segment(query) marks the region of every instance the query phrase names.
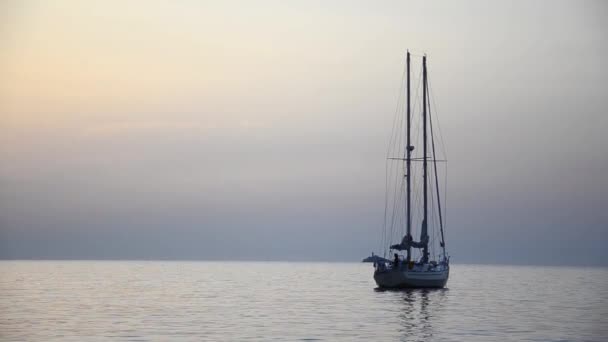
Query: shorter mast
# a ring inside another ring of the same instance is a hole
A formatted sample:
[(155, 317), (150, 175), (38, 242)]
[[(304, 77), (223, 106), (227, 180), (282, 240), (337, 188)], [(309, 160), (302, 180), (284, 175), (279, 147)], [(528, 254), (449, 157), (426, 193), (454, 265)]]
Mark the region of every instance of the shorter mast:
[(423, 245), (423, 253), (422, 262), (424, 263), (428, 262), (429, 257), (428, 244), (429, 239), (427, 230), (428, 214), (428, 199), (427, 182), (428, 184), (427, 175), (427, 120), (426, 116), (427, 98), (427, 78), (426, 55), (423, 55), (423, 111), (422, 115), (423, 125), (423, 203), (424, 201), (422, 228), (421, 230), (420, 241)]
[(410, 54), (408, 49), (407, 54), (407, 109), (406, 116), (407, 114), (406, 143), (406, 192), (407, 192), (406, 199), (406, 227), (407, 231), (406, 235), (407, 247), (407, 252), (406, 261), (408, 264), (411, 260), (411, 245), (410, 243), (412, 239), (411, 234), (411, 159), (411, 153), (413, 149), (410, 139), (411, 122), (410, 105)]

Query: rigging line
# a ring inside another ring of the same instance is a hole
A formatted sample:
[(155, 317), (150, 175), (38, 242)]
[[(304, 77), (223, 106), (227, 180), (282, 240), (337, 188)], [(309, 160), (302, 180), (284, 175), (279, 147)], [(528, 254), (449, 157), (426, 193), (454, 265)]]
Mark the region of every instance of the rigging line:
[[(427, 70), (427, 82), (430, 89), (429, 93), (431, 97), (430, 102), (432, 101), (435, 112), (437, 127), (439, 132), (440, 144), (442, 151), (443, 155), (447, 160), (447, 155), (445, 141), (443, 135), (440, 121), (438, 117), (438, 112), (433, 90), (429, 74)], [(444, 183), (443, 196), (443, 201), (444, 203), (442, 212), (443, 222), (443, 228), (442, 230), (444, 242), (445, 245), (445, 235), (447, 231), (447, 191), (448, 173), (447, 162), (445, 165)], [(445, 246), (444, 248), (444, 257), (445, 255)]]
[[(416, 188), (417, 193), (416, 196), (417, 208), (418, 220), (421, 220), (422, 216), (422, 194), (421, 185), (422, 179), (418, 179), (421, 177), (417, 177)], [(421, 127), (422, 119), (420, 115), (416, 115), (416, 138), (415, 140), (417, 145), (420, 146), (422, 144), (421, 137)], [(415, 156), (418, 159), (422, 158), (423, 154), (423, 149), (417, 149)], [(421, 164), (416, 169), (416, 176), (418, 176), (423, 172)], [(420, 112), (421, 108), (419, 101), (416, 110), (418, 112)]]
[[(398, 212), (398, 227), (400, 227), (401, 228), (397, 230), (396, 242), (400, 242), (401, 240), (400, 236), (401, 237), (405, 234), (404, 230), (405, 224), (404, 219), (405, 221), (405, 215), (403, 211)], [(405, 202), (404, 197), (405, 189), (402, 189), (401, 196), (401, 200), (402, 198), (404, 203)], [(402, 203), (400, 200), (400, 204)], [(402, 207), (401, 204), (400, 207)]]
[[(427, 158), (427, 161), (445, 162), (447, 162), (447, 160), (445, 159), (433, 159)], [(412, 161), (421, 161), (424, 159), (420, 158), (412, 158)]]
[[(393, 166), (385, 164), (386, 169), (385, 188), (385, 212), (384, 219), (386, 220), (388, 216), (386, 211), (388, 211), (389, 204), (389, 197), (393, 197), (393, 201), (396, 196), (393, 192), (393, 196), (390, 196), (390, 183), (393, 177), (393, 173), (398, 171), (393, 169)], [(401, 103), (399, 103), (397, 108), (396, 113), (395, 121), (393, 127), (393, 136), (389, 145), (389, 151), (394, 151), (394, 142), (399, 141), (399, 137), (396, 133), (402, 126), (402, 121), (400, 115), (398, 115), (400, 111)], [(389, 237), (385, 235), (385, 239), (388, 239)], [(388, 229), (386, 229), (386, 233), (388, 233)], [(391, 153), (393, 152), (386, 152)]]
[[(401, 125), (400, 119), (397, 114), (393, 124), (393, 131), (391, 132), (391, 136), (388, 142), (387, 153), (386, 155), (388, 156), (394, 153), (395, 148), (395, 144), (399, 138), (398, 134), (397, 133), (397, 129), (399, 129)], [(399, 111), (400, 104), (398, 104), (397, 112), (398, 111)]]
[[(395, 187), (393, 192), (392, 201), (392, 211), (390, 229), (390, 233), (386, 238), (392, 240), (394, 236), (396, 217), (395, 206), (398, 204), (399, 198), (398, 199), (399, 194), (398, 193), (399, 187), (396, 186), (400, 183), (398, 180), (400, 176), (400, 171), (397, 166), (393, 169), (390, 170), (394, 172), (389, 175), (391, 179), (395, 177)], [(397, 153), (401, 154), (401, 145), (402, 135), (400, 134), (403, 128), (403, 121), (402, 115), (397, 115), (398, 119), (396, 123), (395, 136), (394, 142), (396, 143)], [(400, 109), (396, 112), (399, 114), (403, 109), (403, 102), (400, 102)]]
[[(388, 236), (387, 235), (388, 231), (387, 222), (388, 213), (387, 213), (389, 204), (388, 200), (390, 192), (389, 186), (390, 182), (389, 182), (392, 177), (392, 166), (387, 162), (385, 165), (385, 204), (383, 222), (383, 236), (382, 241), (384, 253), (384, 257), (386, 257)], [(401, 99), (398, 99), (398, 102), (394, 117), (392, 130), (388, 148), (387, 149), (387, 155), (390, 155), (396, 139), (396, 128), (401, 126), (401, 121), (397, 120), (400, 117), (399, 112), (399, 107), (401, 107)]]
[[(421, 209), (422, 205), (420, 182), (417, 177), (422, 171), (420, 167), (415, 168), (414, 182), (416, 191), (415, 199), (416, 203), (416, 211), (418, 222), (422, 215)], [(421, 110), (420, 91), (423, 83), (422, 76), (423, 71), (421, 67), (416, 90), (416, 92), (414, 112), (417, 112)], [(414, 122), (416, 127), (415, 132), (416, 137), (414, 141), (417, 146), (421, 146), (421, 128), (420, 128), (422, 120), (421, 115), (414, 115)], [(415, 152), (415, 158), (422, 158), (422, 149), (416, 149)], [(418, 229), (415, 234), (418, 235)]]
[[(437, 192), (437, 200), (439, 220), (441, 233), (441, 246), (444, 252), (445, 257), (445, 242), (443, 230), (443, 223), (441, 211), (441, 207), (440, 192), (438, 180), (437, 169), (437, 163), (433, 162), (434, 167), (436, 192)], [(429, 123), (431, 135), (431, 146), (433, 155), (433, 159), (436, 159), (435, 147), (433, 130), (431, 110), (430, 105), (429, 106)], [(430, 104), (430, 96), (429, 98), (429, 102)]]
[[(435, 207), (434, 194), (432, 182), (430, 177), (428, 177), (428, 184), (430, 196), (430, 202), (429, 200), (430, 208), (430, 215), (429, 215), (431, 227), (431, 246), (434, 246), (435, 235), (436, 231), (435, 227), (436, 225), (436, 217), (435, 213), (436, 213)], [(430, 176), (432, 172), (432, 169), (429, 173)]]
[(447, 184), (448, 186), (447, 179), (448, 179), (447, 176), (448, 175), (447, 164), (446, 164), (445, 168), (445, 172), (444, 191), (444, 223), (445, 225), (444, 230), (444, 234), (447, 234), (446, 230), (447, 224)]
[(387, 232), (387, 248), (393, 238), (396, 218), (394, 208), (396, 204), (395, 203), (399, 201), (399, 178), (400, 170), (395, 166), (391, 166), (391, 174), (388, 176), (390, 177), (389, 186), (391, 194), (390, 196), (389, 203), (390, 208), (388, 213), (389, 225)]
[(396, 235), (400, 233), (399, 227), (398, 229), (400, 222), (401, 224), (402, 220), (401, 210), (397, 210), (397, 206), (399, 208), (403, 198), (403, 178), (399, 184), (399, 188), (398, 197), (395, 202), (395, 209), (393, 213), (395, 218), (393, 226), (393, 230), (391, 236), (391, 240), (393, 240), (397, 239), (400, 241), (399, 237)]
[(393, 142), (396, 145), (393, 145), (393, 152), (395, 152), (395, 148), (398, 155), (400, 155), (401, 151), (401, 142), (403, 138), (402, 135), (401, 131), (403, 128), (404, 124), (402, 114), (404, 105), (402, 100), (399, 104), (398, 113), (398, 119), (397, 124), (395, 128), (395, 136)]
[[(392, 173), (392, 165), (389, 165), (389, 163), (385, 163), (385, 214), (383, 220), (383, 245), (386, 246), (385, 242), (387, 238), (388, 229), (387, 224), (387, 212), (389, 203), (388, 201), (389, 195), (391, 192), (389, 186), (389, 181), (391, 177)], [(390, 151), (392, 144), (393, 136), (391, 136), (391, 141), (389, 142), (389, 146), (388, 150)], [(396, 122), (394, 122), (393, 129), (394, 130), (394, 126), (397, 126)]]
[(398, 215), (398, 211), (396, 209), (401, 200), (401, 195), (402, 191), (401, 190), (403, 182), (403, 177), (400, 177), (399, 173), (397, 172), (396, 176), (400, 178), (399, 182), (394, 185), (399, 185), (394, 188), (392, 215), (391, 218), (391, 230), (390, 235), (388, 238), (392, 240), (394, 238), (395, 224), (396, 215)]
[[(405, 80), (406, 67), (404, 65), (397, 99), (397, 103), (393, 119), (393, 123), (391, 129), (391, 133), (389, 139), (387, 150), (387, 156), (389, 156), (392, 150), (391, 148), (393, 145), (395, 138), (395, 130), (397, 125), (397, 121), (400, 116), (399, 114), (401, 105), (403, 101), (403, 92)], [(390, 173), (388, 163), (385, 163), (385, 212), (383, 218), (383, 223), (382, 250), (384, 250), (384, 255), (386, 258), (386, 239), (387, 229), (387, 218), (388, 202), (389, 190), (388, 186)]]
[[(422, 69), (420, 69), (418, 79), (417, 77), (416, 83), (417, 85), (415, 91), (413, 105), (411, 109), (412, 109), (412, 113), (414, 113), (420, 110), (421, 103), (420, 102), (420, 90), (422, 86)], [(414, 126), (418, 129), (420, 129), (420, 122), (421, 118), (417, 115), (414, 115), (413, 118), (417, 120), (418, 120), (418, 124)]]
[[(429, 198), (429, 209), (428, 207), (429, 212), (427, 226), (427, 233), (429, 237), (429, 244), (428, 248), (429, 252), (433, 252), (434, 237), (435, 229), (434, 231), (435, 222), (434, 218), (433, 193), (431, 185), (430, 187), (430, 182), (428, 182)], [(429, 174), (431, 173), (430, 171)]]
[(387, 228), (387, 241), (392, 240), (394, 228), (394, 219), (395, 221), (394, 212), (394, 208), (395, 202), (398, 198), (398, 176), (399, 172), (398, 168), (392, 165), (390, 170), (391, 170), (389, 177), (389, 187), (391, 192), (390, 201), (388, 204), (392, 207), (390, 210), (390, 225), (388, 230)]
[[(423, 217), (422, 210), (422, 190), (420, 184), (421, 180), (417, 180), (416, 182), (415, 180), (415, 197), (416, 211), (416, 215), (417, 221), (421, 221), (422, 215)], [(416, 229), (416, 233), (419, 233), (418, 229), (417, 231)]]
[(390, 134), (391, 139), (389, 141), (389, 150), (391, 145), (392, 139), (396, 134), (395, 133), (395, 129), (397, 121), (397, 119), (401, 117), (400, 113), (400, 106), (402, 106), (403, 98), (403, 90), (405, 86), (406, 66), (403, 67), (403, 68), (401, 80), (397, 99), (397, 106), (396, 106), (394, 115), (393, 120), (393, 124), (391, 128), (391, 136)]
[(417, 178), (415, 177), (417, 173), (416, 168), (412, 168), (412, 176), (411, 191), (412, 191), (410, 199), (412, 201), (411, 208), (412, 209), (411, 214), (412, 215), (411, 220), (412, 224), (411, 229), (411, 233), (414, 237), (417, 230), (416, 227), (416, 223), (418, 219), (418, 191)]
[[(393, 130), (395, 134), (394, 135), (391, 140), (387, 154), (401, 153), (401, 148), (400, 150), (399, 146), (401, 143), (400, 135), (396, 134), (401, 129), (403, 125), (403, 121), (400, 115), (397, 115), (397, 118), (395, 123), (394, 124), (394, 128)], [(393, 176), (391, 172), (396, 171), (391, 168), (387, 176), (388, 176), (390, 180)], [(395, 147), (397, 147), (396, 151), (395, 152)], [(398, 108), (398, 112), (400, 111)]]
[[(432, 201), (433, 213), (433, 246), (435, 255), (438, 256), (440, 253), (441, 247), (439, 243), (439, 249), (437, 241), (441, 241), (440, 230), (438, 226), (439, 217), (439, 213), (438, 208), (441, 206), (436, 203), (438, 199), (435, 195), (436, 190), (438, 185), (432, 186), (432, 180), (428, 180), (431, 184), (432, 191), (433, 195), (432, 194), (433, 203)], [(435, 260), (438, 260), (437, 256)]]
[(446, 156), (445, 143), (442, 133), (438, 116), (438, 112), (436, 103), (435, 101), (434, 92), (430, 83), (430, 78), (427, 72), (427, 81), (429, 88), (429, 111), (431, 108), (431, 102), (433, 105), (434, 110), (435, 108), (435, 113), (437, 120), (436, 120), (438, 127), (440, 139), (440, 146), (441, 146), (444, 157)]
[(385, 163), (385, 200), (383, 222), (383, 233), (381, 243), (381, 249), (379, 249), (383, 251), (383, 255), (386, 259), (386, 225), (387, 221), (388, 189), (388, 167), (389, 169), (388, 163)]
[[(387, 160), (397, 160), (404, 161), (408, 159), (404, 158), (394, 158), (390, 157), (392, 158), (387, 158)], [(427, 159), (427, 161), (443, 162), (447, 162), (447, 160), (443, 159), (444, 160)], [(414, 162), (414, 161), (418, 162), (423, 161), (422, 159), (418, 158), (411, 158), (411, 161)]]
[(434, 95), (434, 91), (432, 91), (432, 85), (431, 87), (428, 71), (427, 72), (427, 83), (430, 89), (431, 97), (429, 101), (432, 99), (433, 106), (435, 110), (436, 120), (439, 133), (441, 142), (443, 156), (447, 159), (447, 154), (445, 146), (445, 141), (443, 137), (440, 121), (438, 115), (437, 105), (436, 104)]
[(395, 217), (395, 202), (397, 199), (397, 190), (394, 186), (393, 189), (393, 194), (391, 203), (392, 205), (391, 215), (390, 222), (390, 232), (388, 236), (387, 237), (389, 240), (393, 238), (393, 234)]
[(388, 196), (388, 184), (387, 186), (388, 180), (387, 181), (388, 174), (388, 170), (389, 166), (388, 163), (385, 163), (385, 185), (384, 208), (384, 212), (382, 228), (383, 230), (381, 242), (381, 250), (385, 249), (384, 248), (384, 244), (386, 232), (386, 216)]
[[(402, 115), (400, 115), (403, 111), (403, 101), (399, 102), (399, 107), (397, 111), (398, 119), (396, 123), (397, 123), (395, 129), (395, 139), (393, 140), (394, 146), (393, 144), (393, 149), (391, 150), (393, 154), (396, 153), (397, 155), (401, 155), (401, 149), (402, 139), (403, 139), (401, 131), (403, 130), (404, 121)], [(395, 149), (396, 146), (396, 151)]]

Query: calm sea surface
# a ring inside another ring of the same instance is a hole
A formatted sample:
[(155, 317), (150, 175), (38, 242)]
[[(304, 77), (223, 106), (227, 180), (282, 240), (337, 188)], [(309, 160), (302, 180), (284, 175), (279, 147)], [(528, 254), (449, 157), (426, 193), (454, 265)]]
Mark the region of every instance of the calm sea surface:
[(372, 279), (371, 264), (341, 263), (203, 262), (74, 261), (0, 261), (0, 341), (45, 341), (58, 340), (81, 341), (119, 340), (140, 341), (148, 340), (237, 341), (241, 340), (412, 341), (608, 341), (608, 269), (595, 268), (540, 267), (453, 265), (447, 290), (378, 291)]

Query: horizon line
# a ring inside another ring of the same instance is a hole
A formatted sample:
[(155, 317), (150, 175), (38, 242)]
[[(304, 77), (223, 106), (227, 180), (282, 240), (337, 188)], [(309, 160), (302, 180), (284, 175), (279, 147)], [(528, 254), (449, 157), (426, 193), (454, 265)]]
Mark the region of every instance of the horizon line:
[[(240, 262), (253, 263), (325, 263), (348, 264), (366, 264), (366, 262), (351, 260), (353, 261), (339, 260), (310, 260), (298, 259), (290, 260), (268, 259), (201, 259), (169, 258), (164, 259), (160, 258), (31, 258), (27, 259), (23, 258), (0, 258), (0, 262), (23, 261), (55, 262), (60, 261), (75, 262), (86, 261), (109, 262), (217, 262), (236, 263)], [(594, 268), (608, 268), (608, 264), (565, 264), (561, 265), (555, 264), (536, 264), (532, 263), (528, 264), (516, 263), (499, 263), (501, 262), (491, 263), (451, 262), (452, 265), (467, 266), (511, 266), (534, 267), (564, 267), (573, 268), (577, 267)]]

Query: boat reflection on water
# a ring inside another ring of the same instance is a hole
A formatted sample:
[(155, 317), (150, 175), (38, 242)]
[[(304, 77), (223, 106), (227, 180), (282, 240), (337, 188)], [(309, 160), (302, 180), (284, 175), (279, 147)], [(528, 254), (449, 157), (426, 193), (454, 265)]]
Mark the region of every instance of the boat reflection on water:
[(432, 338), (434, 334), (434, 327), (440, 325), (443, 317), (443, 312), (448, 300), (447, 291), (450, 290), (446, 288), (430, 289), (403, 289), (399, 290), (391, 289), (386, 289), (378, 287), (375, 291), (393, 296), (395, 300), (401, 301), (403, 304), (400, 311), (397, 316), (401, 327), (400, 330), (403, 334), (403, 340), (428, 340)]

